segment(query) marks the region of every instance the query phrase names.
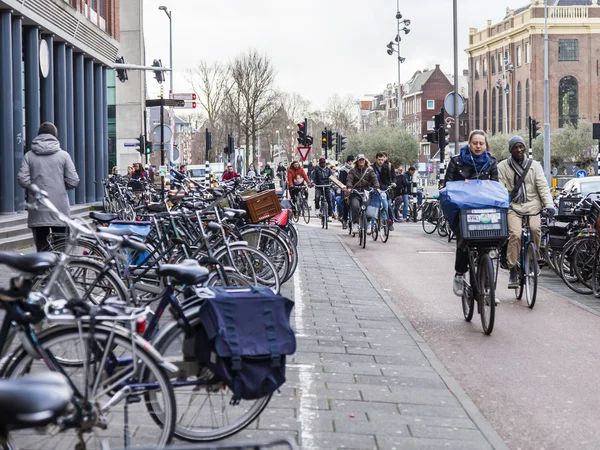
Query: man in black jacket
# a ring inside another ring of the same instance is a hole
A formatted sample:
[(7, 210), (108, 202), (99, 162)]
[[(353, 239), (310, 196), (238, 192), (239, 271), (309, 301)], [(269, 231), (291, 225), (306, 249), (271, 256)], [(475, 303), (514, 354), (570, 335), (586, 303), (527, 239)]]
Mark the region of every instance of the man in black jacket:
[[(382, 152), (376, 153), (376, 160), (373, 169), (378, 179), (382, 193), (381, 195), (381, 199), (385, 213), (383, 219), (389, 221), (390, 217), (389, 206), (389, 201), (385, 192), (394, 182), (393, 172), (390, 171), (391, 167), (390, 163), (386, 159), (386, 155)], [(389, 222), (390, 230), (393, 230), (393, 224)]]
[[(406, 221), (408, 216), (409, 195), (411, 195), (413, 187), (416, 187), (416, 181), (414, 178), (414, 174), (417, 170), (413, 167), (410, 167), (404, 175), (403, 180), (403, 220)], [(418, 199), (418, 205), (420, 206), (422, 202), (422, 192), (418, 191), (417, 195)]]
[(333, 210), (331, 202), (331, 196), (330, 181), (329, 177), (333, 174), (330, 168), (326, 166), (326, 162), (325, 158), (320, 158), (318, 166), (315, 167), (310, 177), (312, 183), (316, 186), (315, 193), (315, 211), (319, 211), (320, 207), (319, 199), (323, 194), (326, 199), (328, 207), (328, 213), (329, 217), (333, 217)]
[[(339, 196), (336, 197), (336, 201), (338, 205), (338, 213), (340, 216), (340, 220), (342, 223), (342, 228), (347, 229), (348, 216), (349, 206), (344, 197), (347, 193), (344, 188)], [(353, 164), (355, 159), (353, 155), (349, 155), (347, 158), (346, 164), (338, 169), (338, 179), (345, 187), (347, 183), (348, 172), (353, 168)]]

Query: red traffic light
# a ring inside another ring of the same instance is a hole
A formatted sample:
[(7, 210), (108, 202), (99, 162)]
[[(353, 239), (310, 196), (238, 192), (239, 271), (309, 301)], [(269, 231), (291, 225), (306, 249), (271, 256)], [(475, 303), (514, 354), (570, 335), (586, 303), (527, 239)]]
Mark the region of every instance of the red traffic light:
[(298, 125), (299, 129), (304, 129), (304, 125), (303, 123), (299, 123)]

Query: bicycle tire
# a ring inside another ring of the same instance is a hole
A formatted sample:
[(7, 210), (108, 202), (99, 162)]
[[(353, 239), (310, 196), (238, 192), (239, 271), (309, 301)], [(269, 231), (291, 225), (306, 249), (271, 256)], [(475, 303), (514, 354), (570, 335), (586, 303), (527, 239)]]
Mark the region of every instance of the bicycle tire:
[[(143, 366), (143, 370), (137, 372), (144, 383), (137, 382), (136, 385), (149, 384), (156, 385), (161, 389), (164, 406), (159, 408), (156, 404), (149, 410), (149, 403), (157, 401), (155, 388), (148, 388), (154, 391), (152, 400), (147, 395), (147, 391), (140, 394), (142, 398), (139, 403), (129, 403), (127, 408), (135, 408), (136, 412), (127, 413), (137, 419), (143, 413), (148, 413), (152, 419), (144, 422), (144, 426), (156, 424), (156, 429), (159, 435), (155, 442), (137, 443), (133, 447), (163, 448), (171, 442), (177, 417), (176, 410), (176, 403), (171, 383), (165, 372), (142, 345), (132, 344), (132, 340), (112, 334), (107, 330), (95, 329), (93, 336), (95, 343), (111, 342), (111, 348), (129, 349), (133, 347), (138, 367)], [(48, 371), (48, 367), (43, 361), (32, 357), (22, 345), (14, 353), (3, 374), (4, 378), (16, 378), (34, 370)], [(58, 344), (58, 350), (63, 350), (68, 346), (64, 343), (76, 341), (75, 345), (68, 348), (73, 349), (80, 348), (80, 334), (76, 326), (53, 328), (38, 336), (41, 347), (48, 349), (54, 344)], [(98, 442), (94, 443), (91, 438), (87, 443), (86, 449), (101, 449), (106, 448), (102, 443), (110, 436), (114, 436), (114, 432), (124, 428), (121, 426), (110, 426), (111, 410), (117, 419), (124, 415), (124, 410), (120, 414), (114, 410), (125, 402), (119, 402), (106, 414), (109, 425), (107, 429), (108, 436), (98, 436)], [(50, 442), (55, 438), (53, 430), (58, 429), (59, 425), (49, 426), (43, 436), (37, 433), (22, 436), (17, 432), (11, 432), (11, 440), (35, 438), (35, 448), (49, 448), (40, 443), (47, 436)], [(81, 371), (81, 365), (73, 366), (76, 372), (69, 377), (76, 386), (84, 381), (76, 378)], [(134, 436), (140, 438), (151, 437), (154, 433), (140, 430)], [(76, 432), (76, 429), (68, 429), (58, 435), (64, 438), (69, 439), (69, 433)], [(97, 401), (101, 405), (107, 403), (103, 396), (96, 399), (90, 399), (90, 403)], [(122, 436), (118, 441), (114, 441), (111, 445), (121, 447), (124, 441)], [(83, 335), (85, 340), (89, 338), (89, 328), (84, 326)], [(33, 448), (29, 445), (17, 445), (17, 448)], [(101, 435), (103, 430), (95, 427), (96, 433)], [(67, 373), (69, 367), (61, 366)], [(78, 438), (73, 435), (73, 442)], [(107, 372), (106, 379), (111, 378)], [(84, 436), (95, 436), (93, 433)], [(112, 391), (106, 391), (109, 396)]]
[(573, 291), (583, 295), (592, 295), (592, 289), (582, 284), (574, 271), (574, 268), (571, 263), (572, 260), (576, 251), (576, 247), (581, 244), (582, 241), (591, 238), (588, 236), (584, 236), (579, 238), (570, 240), (562, 250), (560, 257), (560, 261), (558, 265), (560, 271), (560, 275), (566, 285)]
[(366, 212), (363, 210), (361, 210), (360, 217), (361, 226), (362, 240), (362, 249), (366, 248), (367, 234), (367, 228), (368, 224), (367, 221)]
[(212, 272), (204, 284), (204, 286), (211, 287), (251, 287), (251, 284), (248, 279), (239, 274), (234, 268), (226, 267), (222, 269), (225, 270), (228, 281), (226, 285), (216, 271)]
[(523, 273), (524, 273), (522, 269), (521, 268), (519, 263), (518, 262), (516, 266), (518, 273), (519, 287), (516, 289), (514, 289), (516, 299), (518, 300), (522, 300), (523, 294), (525, 290), (525, 279)]
[(438, 221), (436, 221), (431, 217), (427, 219), (423, 218), (422, 221), (422, 226), (425, 233), (430, 235), (432, 234), (437, 230), (438, 226)]
[(377, 239), (379, 235), (379, 226), (381, 218), (381, 214), (379, 214), (379, 217), (374, 220), (372, 226), (371, 226), (371, 222), (368, 223), (371, 228), (371, 237), (374, 242), (378, 240)]
[(594, 236), (588, 240), (584, 240), (581, 244), (577, 246), (575, 255), (574, 256), (574, 272), (580, 283), (592, 290), (591, 280), (593, 265), (593, 261), (598, 249), (598, 239)]
[[(177, 386), (176, 382), (183, 382), (183, 377), (195, 380), (200, 368), (194, 363), (185, 362), (186, 358), (178, 356), (171, 356), (170, 361), (181, 367), (180, 372), (171, 377), (176, 401), (181, 407), (177, 407), (178, 419), (174, 429), (174, 435), (181, 439), (192, 442), (206, 442), (222, 439), (237, 433), (252, 423), (266, 407), (271, 399), (271, 395), (252, 401), (241, 401), (239, 405), (233, 406), (228, 403), (232, 394), (229, 388), (224, 387), (212, 392), (208, 389), (198, 389), (198, 385), (184, 386)], [(166, 325), (166, 329), (151, 343), (162, 354), (174, 355), (175, 351), (181, 349), (185, 352), (185, 344), (193, 345), (193, 336), (187, 336), (180, 322), (173, 321)], [(199, 308), (195, 307), (184, 311), (185, 316), (194, 331), (200, 326)], [(220, 422), (219, 414), (223, 420), (228, 420), (234, 416), (234, 411), (243, 414), (240, 418), (227, 426), (216, 428), (209, 428), (216, 422)], [(217, 410), (207, 414), (201, 409), (215, 405)], [(195, 401), (194, 399), (203, 396), (207, 398), (203, 401)], [(190, 408), (191, 404), (195, 404), (196, 408)], [(216, 401), (210, 399), (215, 396)]]
[(526, 298), (528, 307), (532, 309), (535, 305), (537, 294), (539, 268), (537, 260), (537, 254), (534, 242), (529, 242), (526, 249), (524, 273), (525, 279)]
[(437, 229), (438, 233), (441, 237), (447, 237), (449, 233), (447, 226), (447, 222), (446, 218), (443, 216), (439, 219)]
[(290, 264), (290, 254), (289, 247), (281, 237), (275, 232), (267, 228), (259, 228), (253, 227), (241, 230), (241, 235), (243, 239), (248, 245), (261, 251), (267, 255), (276, 268), (279, 276), (280, 280), (288, 280)]
[(390, 233), (388, 220), (384, 221), (380, 231), (380, 237), (383, 243), (387, 243)]
[(475, 301), (473, 289), (473, 281), (471, 278), (471, 271), (469, 271), (469, 276), (470, 284), (464, 282), (463, 288), (462, 303), (463, 315), (466, 322), (471, 322), (474, 312), (474, 307)]
[(493, 263), (488, 253), (483, 253), (480, 258), (477, 270), (478, 284), (478, 299), (480, 307), (480, 313), (483, 330), (486, 335), (490, 335), (493, 331), (495, 319), (495, 284)]
[(600, 298), (600, 278), (599, 280), (600, 274), (600, 251), (598, 251), (595, 256), (592, 271), (592, 290), (593, 294), (596, 298)]
[(306, 198), (302, 197), (302, 213), (303, 219), (306, 224), (309, 224), (310, 220), (310, 208)]

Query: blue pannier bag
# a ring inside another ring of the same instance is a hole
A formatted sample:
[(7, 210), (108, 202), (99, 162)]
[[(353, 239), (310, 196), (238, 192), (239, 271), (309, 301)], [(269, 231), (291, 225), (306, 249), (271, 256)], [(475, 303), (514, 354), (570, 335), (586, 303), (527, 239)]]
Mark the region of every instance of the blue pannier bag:
[[(139, 238), (144, 241), (151, 231), (152, 222), (148, 221), (125, 221), (117, 220), (109, 223), (109, 228), (116, 229), (123, 229), (132, 230), (133, 236)], [(123, 249), (122, 251), (126, 254), (129, 265), (140, 265), (148, 256), (148, 252), (141, 252), (129, 249)]]
[(379, 210), (381, 207), (381, 195), (377, 191), (373, 191), (370, 195), (369, 203), (366, 210), (366, 214), (368, 218), (374, 218), (378, 216)]
[(295, 334), (290, 325), (290, 315), (294, 305), (293, 301), (277, 294), (268, 288), (217, 288), (208, 289), (214, 296), (206, 295), (206, 288), (201, 296), (204, 300), (199, 312), (202, 325), (195, 333), (196, 354), (200, 365), (208, 368), (234, 392), (230, 404), (238, 404), (241, 399), (248, 400), (258, 399), (273, 394), (285, 381), (285, 366), (286, 356), (296, 352)]
[(501, 183), (490, 180), (476, 180), (469, 180), (453, 181), (447, 182), (445, 187), (440, 190), (440, 204), (443, 211), (444, 215), (450, 224), (454, 224), (460, 210), (470, 209), (491, 208), (489, 207), (508, 209), (510, 204), (508, 191)]

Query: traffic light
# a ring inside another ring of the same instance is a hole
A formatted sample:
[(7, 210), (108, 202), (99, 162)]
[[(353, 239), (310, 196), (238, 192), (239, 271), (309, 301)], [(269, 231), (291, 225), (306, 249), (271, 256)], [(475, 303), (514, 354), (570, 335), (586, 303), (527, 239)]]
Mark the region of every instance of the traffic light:
[(536, 120), (534, 119), (536, 118), (531, 118), (531, 123), (530, 128), (531, 126), (531, 131), (532, 139), (536, 139), (541, 133), (540, 132), (540, 122)]
[(437, 143), (438, 141), (438, 132), (436, 129), (435, 131), (431, 131), (427, 133), (426, 138), (427, 142), (433, 143)]
[(137, 144), (136, 142), (135, 150), (136, 150), (142, 155), (144, 155), (146, 146), (145, 137), (145, 136), (141, 134), (138, 138), (136, 138)]
[(304, 146), (308, 145), (307, 144), (307, 120), (305, 117), (304, 122), (298, 124), (298, 141), (299, 145)]
[[(128, 80), (127, 70), (126, 69), (122, 69), (116, 68), (117, 78), (123, 83)], [(124, 64), (125, 62), (124, 57), (116, 57), (115, 62), (119, 64)]]
[(153, 145), (151, 141), (146, 140), (145, 145), (145, 153), (146, 155), (150, 155), (153, 151)]
[(440, 150), (442, 150), (446, 148), (449, 144), (449, 132), (447, 128), (443, 127), (440, 127), (438, 131), (439, 135), (438, 136), (438, 143)]
[(338, 146), (337, 148), (340, 155), (345, 151), (346, 147), (346, 141), (345, 143), (346, 138), (340, 133), (338, 133)]
[(205, 135), (206, 145), (206, 149), (208, 150), (212, 149), (212, 133), (208, 130), (210, 129), (206, 128)]
[(331, 149), (333, 148), (335, 144), (334, 139), (334, 132), (331, 130), (327, 130), (327, 149)]
[(434, 117), (434, 124), (435, 122), (434, 129), (436, 131), (440, 129), (440, 128), (444, 126), (444, 114), (445, 112), (443, 107), (438, 115), (437, 113)]
[[(164, 72), (162, 71), (155, 71), (154, 70), (155, 78), (159, 84), (162, 84), (165, 80)], [(161, 59), (156, 60), (156, 58), (153, 62), (152, 66), (155, 67), (162, 67), (162, 63)]]
[(306, 140), (306, 146), (312, 146), (313, 142), (313, 137), (309, 135), (307, 135)]
[(228, 147), (227, 145), (228, 151), (228, 156), (230, 157), (234, 156), (235, 147), (234, 136), (232, 135), (228, 135)]
[(327, 130), (325, 127), (325, 130), (321, 132), (322, 137), (321, 139), (322, 149), (328, 148), (327, 147)]

